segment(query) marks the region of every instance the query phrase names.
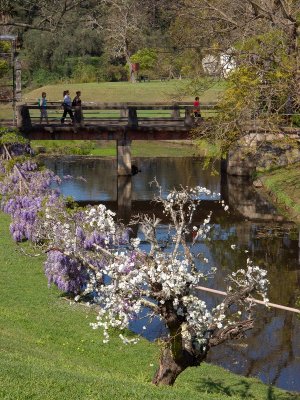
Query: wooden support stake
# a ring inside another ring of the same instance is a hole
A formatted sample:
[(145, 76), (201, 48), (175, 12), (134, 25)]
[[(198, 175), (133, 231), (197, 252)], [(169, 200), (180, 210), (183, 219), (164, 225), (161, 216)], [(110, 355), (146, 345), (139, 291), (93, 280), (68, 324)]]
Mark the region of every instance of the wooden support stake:
[[(300, 314), (300, 310), (298, 309), (293, 308), (280, 305), (273, 303), (269, 303), (268, 301), (267, 306), (270, 307), (276, 308)], [(225, 296), (228, 294), (225, 292), (209, 288), (200, 286), (197, 286), (196, 289), (203, 291), (204, 291)], [(259, 304), (266, 305), (263, 301), (251, 298), (251, 302), (252, 301)]]

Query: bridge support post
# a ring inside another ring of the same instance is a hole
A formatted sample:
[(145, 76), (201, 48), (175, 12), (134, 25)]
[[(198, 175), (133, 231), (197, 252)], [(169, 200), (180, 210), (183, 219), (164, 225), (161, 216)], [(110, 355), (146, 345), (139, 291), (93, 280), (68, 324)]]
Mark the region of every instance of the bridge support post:
[(132, 171), (131, 168), (132, 167), (131, 160), (131, 140), (127, 139), (123, 138), (125, 139), (117, 140), (117, 175), (120, 176), (131, 176)]
[(185, 113), (184, 126), (188, 127), (192, 127), (194, 125), (194, 121), (190, 113), (190, 109), (188, 107), (185, 109)]
[(175, 103), (172, 110), (171, 117), (174, 118), (180, 118), (180, 106), (179, 108), (178, 104)]
[(122, 219), (125, 223), (129, 221), (131, 215), (132, 193), (132, 180), (131, 176), (118, 176), (117, 179), (117, 195), (118, 213), (118, 217)]
[(21, 106), (17, 106), (17, 127), (26, 132), (27, 131), (31, 129), (32, 127), (31, 119), (28, 107), (27, 105), (19, 105)]
[(137, 128), (138, 126), (137, 108), (135, 107), (128, 107), (128, 127), (131, 128)]

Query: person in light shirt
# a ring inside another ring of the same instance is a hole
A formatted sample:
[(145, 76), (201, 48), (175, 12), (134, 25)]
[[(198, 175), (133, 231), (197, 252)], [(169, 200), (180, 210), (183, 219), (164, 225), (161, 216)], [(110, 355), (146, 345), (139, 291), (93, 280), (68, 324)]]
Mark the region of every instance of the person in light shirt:
[(40, 124), (42, 124), (43, 119), (45, 119), (47, 124), (49, 124), (48, 117), (47, 109), (47, 105), (46, 92), (42, 92), (41, 98), (38, 99), (38, 104), (40, 111)]

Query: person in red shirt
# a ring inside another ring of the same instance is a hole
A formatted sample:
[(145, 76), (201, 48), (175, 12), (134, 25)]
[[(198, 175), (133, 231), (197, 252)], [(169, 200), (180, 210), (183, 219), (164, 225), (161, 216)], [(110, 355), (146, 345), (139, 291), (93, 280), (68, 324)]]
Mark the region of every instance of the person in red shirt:
[(194, 98), (196, 99), (195, 100), (193, 106), (193, 113), (195, 118), (201, 118), (200, 105), (199, 97), (198, 96)]

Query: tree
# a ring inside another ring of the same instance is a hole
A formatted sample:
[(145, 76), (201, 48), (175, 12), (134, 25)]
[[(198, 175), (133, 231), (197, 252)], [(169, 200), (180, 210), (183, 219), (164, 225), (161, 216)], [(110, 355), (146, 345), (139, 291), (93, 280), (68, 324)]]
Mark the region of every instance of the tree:
[(146, 10), (143, 4), (140, 0), (104, 0), (103, 4), (106, 5), (106, 21), (104, 26), (105, 34), (105, 40), (108, 53), (114, 58), (120, 59), (124, 59), (128, 66), (130, 81), (135, 82), (136, 78), (134, 72), (133, 64), (130, 57), (136, 52), (143, 42), (143, 29), (146, 22)]
[[(65, 209), (65, 202), (50, 185), (58, 179), (48, 170), (39, 171), (36, 164), (29, 160), (13, 164), (11, 159), (9, 164), (1, 160), (0, 169), (6, 176), (0, 185), (1, 208), (12, 216), (11, 232), (16, 241), (28, 239), (47, 252), (45, 270), (49, 283), (53, 282), (62, 290), (80, 300), (99, 304), (97, 322), (92, 324), (93, 328), (104, 328), (104, 343), (109, 342), (109, 328), (127, 329), (131, 320), (145, 317), (143, 311), (147, 310), (148, 319), (159, 318), (166, 327), (167, 335), (161, 339), (162, 349), (159, 366), (152, 381), (157, 385), (172, 385), (180, 373), (189, 367), (200, 365), (207, 355), (210, 349), (228, 340), (242, 337), (254, 324), (254, 304), (252, 296), (258, 292), (267, 303), (266, 290), (268, 283), (265, 271), (256, 266), (248, 258), (246, 269), (239, 269), (228, 276), (227, 296), (218, 306), (210, 310), (199, 294), (198, 285), (214, 275), (214, 271), (208, 267), (208, 260), (201, 255), (193, 253), (193, 243), (209, 237), (211, 212), (199, 227), (193, 226), (193, 216), (202, 195), (211, 195), (210, 191), (202, 187), (173, 189), (166, 198), (162, 198), (161, 188), (155, 200), (162, 205), (164, 212), (170, 218), (170, 225), (166, 237), (158, 237), (157, 228), (160, 222), (155, 216), (138, 215), (131, 222), (131, 226), (138, 225), (142, 232), (144, 245), (138, 237), (129, 238), (131, 229), (115, 221), (114, 214), (103, 205), (81, 209)], [(3, 139), (4, 153), (10, 157), (5, 142), (11, 139), (14, 144), (16, 139), (15, 135)], [(125, 344), (136, 342), (138, 338), (130, 339), (120, 332), (120, 337)]]
[(140, 70), (145, 72), (154, 70), (155, 66), (156, 66), (157, 60), (158, 57), (156, 52), (154, 49), (145, 48), (138, 50), (136, 53), (131, 56), (131, 62), (136, 63), (138, 63), (140, 67)]
[(86, 6), (87, 1), (83, 0), (52, 0), (51, 2), (34, 0), (17, 0), (13, 2), (6, 0), (2, 0), (0, 6), (1, 17), (0, 20), (0, 27), (10, 27), (24, 29), (30, 29), (54, 32), (58, 29), (62, 27), (70, 21), (68, 18), (74, 11), (77, 12), (82, 7)]
[[(164, 211), (170, 218), (170, 227), (167, 237), (162, 240), (157, 237), (156, 231), (160, 221), (155, 216), (141, 215), (132, 220), (131, 225), (138, 224), (143, 234), (143, 240), (149, 245), (145, 248), (137, 237), (129, 239), (129, 232), (123, 227), (115, 223), (112, 213), (102, 205), (71, 213), (47, 207), (43, 218), (37, 225), (40, 238), (47, 246), (47, 260), (44, 267), (50, 283), (54, 282), (63, 290), (74, 293), (75, 300), (86, 300), (100, 305), (97, 322), (92, 324), (93, 328), (102, 328), (104, 332), (104, 343), (109, 342), (109, 328), (127, 329), (131, 320), (144, 319), (143, 310), (147, 310), (148, 319), (159, 318), (166, 327), (167, 335), (161, 339), (162, 349), (159, 366), (152, 381), (157, 385), (172, 385), (180, 373), (189, 367), (200, 365), (207, 355), (210, 349), (228, 340), (242, 337), (246, 331), (253, 327), (254, 321), (252, 294), (259, 293), (267, 302), (266, 293), (267, 280), (265, 271), (256, 266), (248, 258), (246, 268), (233, 273), (228, 278), (227, 296), (215, 309), (209, 310), (205, 302), (201, 300), (197, 287), (201, 281), (213, 276), (215, 272), (207, 267), (208, 260), (199, 255), (195, 256), (187, 238), (193, 236), (193, 243), (208, 236), (210, 229), (210, 214), (199, 227), (193, 226), (192, 219), (201, 194), (210, 192), (203, 188), (197, 187), (193, 189), (186, 188), (171, 191), (166, 200), (159, 195), (156, 199), (163, 207)], [(120, 337), (125, 344), (135, 343), (137, 338), (129, 339), (121, 332)]]
[(203, 56), (208, 55), (219, 57), (223, 54), (229, 54), (228, 61), (232, 58), (237, 66), (235, 71), (229, 77), (225, 94), (219, 105), (219, 117), (211, 124), (204, 125), (204, 131), (211, 140), (221, 139), (225, 152), (249, 127), (249, 123), (255, 119), (257, 125), (276, 132), (285, 119), (284, 114), (289, 114), (299, 110), (300, 104), (299, 90), (300, 86), (299, 51), (299, 1), (283, 0), (247, 0), (243, 2), (238, 1), (202, 0), (195, 1), (186, 0), (184, 12), (177, 19), (184, 26), (189, 26), (181, 31), (188, 33), (181, 40), (189, 40), (193, 36), (194, 42), (202, 44)]

